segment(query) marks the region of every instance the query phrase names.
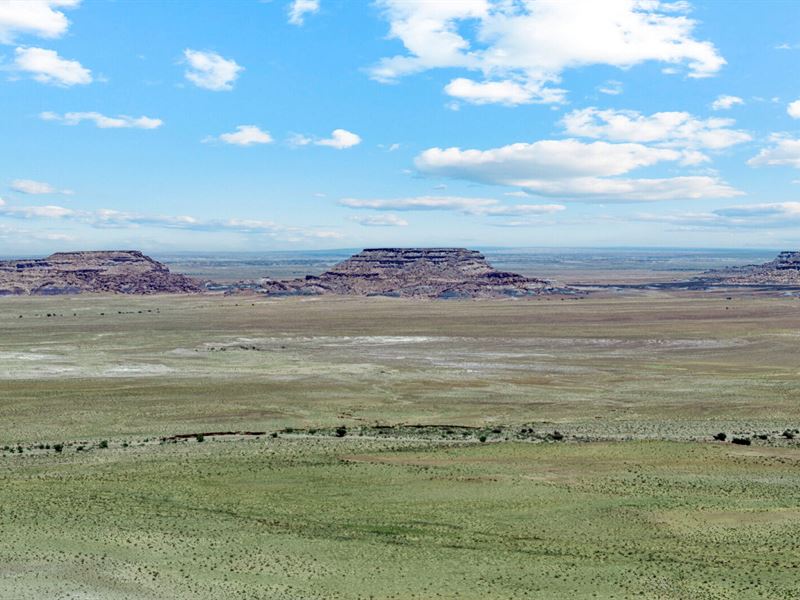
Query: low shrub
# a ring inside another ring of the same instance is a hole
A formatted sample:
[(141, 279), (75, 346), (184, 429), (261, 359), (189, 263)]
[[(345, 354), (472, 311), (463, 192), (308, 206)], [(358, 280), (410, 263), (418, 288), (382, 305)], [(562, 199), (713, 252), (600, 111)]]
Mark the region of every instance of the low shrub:
[(717, 441), (724, 441), (728, 438), (727, 437), (726, 433), (722, 432), (716, 434), (714, 434), (713, 439)]

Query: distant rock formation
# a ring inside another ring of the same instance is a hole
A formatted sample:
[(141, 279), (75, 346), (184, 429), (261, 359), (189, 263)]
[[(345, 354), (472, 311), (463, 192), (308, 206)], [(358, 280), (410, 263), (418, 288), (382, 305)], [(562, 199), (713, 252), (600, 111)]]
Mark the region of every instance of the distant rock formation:
[(0, 295), (52, 295), (97, 292), (133, 294), (180, 293), (200, 291), (200, 284), (185, 276), (171, 273), (165, 265), (137, 251), (88, 251), (56, 253), (42, 259), (0, 261)]
[(783, 251), (774, 260), (760, 265), (750, 265), (707, 272), (706, 277), (716, 282), (735, 285), (778, 285), (795, 286), (800, 285), (800, 251)]
[(289, 281), (262, 280), (255, 291), (272, 295), (310, 295), (333, 294), (340, 295), (442, 298), (461, 298), (527, 296), (556, 293), (573, 293), (570, 288), (555, 286), (547, 281), (495, 270), (480, 252), (461, 248), (375, 248), (365, 250), (338, 264), (321, 275)]

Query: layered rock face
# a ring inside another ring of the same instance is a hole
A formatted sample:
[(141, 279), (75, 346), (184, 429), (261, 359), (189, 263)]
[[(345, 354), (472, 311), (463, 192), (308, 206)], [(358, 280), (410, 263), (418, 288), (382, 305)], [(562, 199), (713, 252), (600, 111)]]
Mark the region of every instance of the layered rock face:
[(305, 279), (282, 282), (269, 280), (262, 281), (261, 291), (268, 294), (283, 295), (305, 295), (328, 294), (368, 296), (378, 295), (402, 297), (453, 298), (519, 296), (569, 292), (568, 288), (558, 288), (546, 281), (498, 271), (491, 267), (481, 253), (463, 248), (377, 248), (365, 250), (340, 263), (318, 277), (308, 275)]
[(199, 283), (183, 275), (171, 273), (166, 266), (137, 251), (89, 251), (81, 252), (55, 253), (43, 259), (0, 261), (0, 295), (41, 295), (74, 294), (86, 292), (97, 292), (139, 294), (200, 292)]
[(708, 273), (723, 283), (743, 285), (784, 285), (793, 286), (800, 285), (800, 251), (783, 251), (772, 261), (759, 265), (750, 265)]

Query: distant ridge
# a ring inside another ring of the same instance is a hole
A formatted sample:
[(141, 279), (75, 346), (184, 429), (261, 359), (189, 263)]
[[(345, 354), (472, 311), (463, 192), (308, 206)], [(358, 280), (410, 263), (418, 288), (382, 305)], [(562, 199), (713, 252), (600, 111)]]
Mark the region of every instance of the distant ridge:
[(719, 270), (709, 271), (706, 275), (721, 283), (744, 285), (800, 285), (800, 251), (783, 251), (772, 261), (759, 265), (750, 265)]
[(42, 259), (0, 261), (0, 295), (52, 295), (97, 292), (131, 294), (182, 293), (201, 291), (200, 285), (192, 279), (182, 275), (171, 273), (166, 266), (138, 251), (95, 251), (59, 252)]
[(495, 270), (480, 252), (463, 248), (367, 248), (320, 275), (290, 281), (262, 280), (253, 290), (270, 295), (318, 295), (329, 294), (359, 296), (380, 296), (442, 298), (509, 297), (575, 292), (569, 288), (556, 286), (547, 281)]

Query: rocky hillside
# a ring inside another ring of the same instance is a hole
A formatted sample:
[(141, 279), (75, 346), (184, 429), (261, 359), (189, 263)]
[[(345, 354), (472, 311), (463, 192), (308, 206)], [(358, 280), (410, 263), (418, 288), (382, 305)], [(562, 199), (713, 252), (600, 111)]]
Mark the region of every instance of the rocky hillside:
[(199, 283), (185, 276), (171, 273), (166, 266), (137, 251), (91, 251), (83, 252), (55, 253), (43, 259), (0, 261), (0, 295), (48, 295), (96, 292), (138, 294), (195, 292), (200, 290)]
[(793, 286), (800, 285), (800, 251), (783, 251), (772, 261), (759, 265), (750, 265), (728, 269), (709, 272), (707, 275), (720, 283), (744, 285), (782, 285)]
[(274, 295), (306, 295), (329, 294), (365, 296), (379, 295), (401, 297), (454, 298), (524, 296), (552, 293), (567, 293), (572, 290), (557, 287), (546, 281), (495, 270), (479, 252), (461, 248), (378, 248), (365, 250), (340, 263), (321, 275), (290, 281), (263, 280), (256, 291)]

